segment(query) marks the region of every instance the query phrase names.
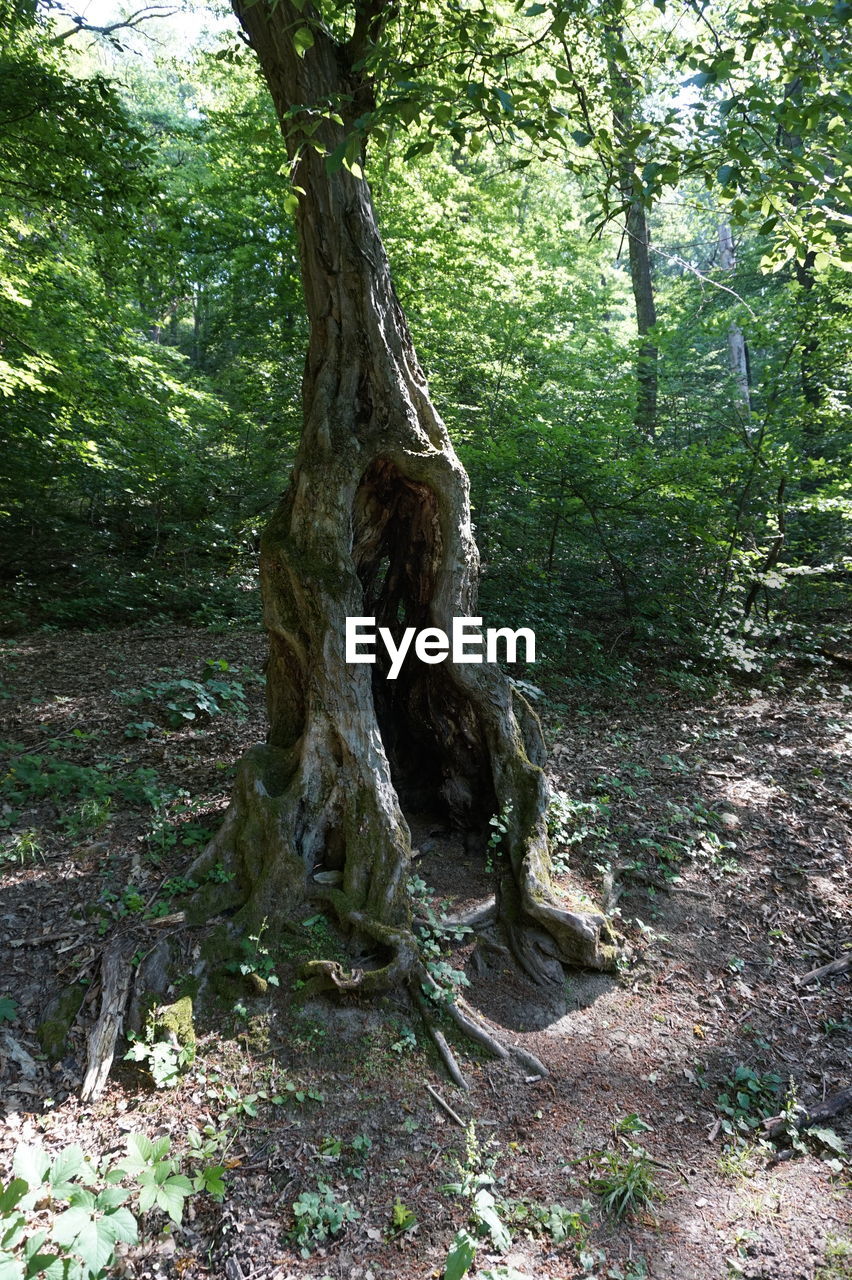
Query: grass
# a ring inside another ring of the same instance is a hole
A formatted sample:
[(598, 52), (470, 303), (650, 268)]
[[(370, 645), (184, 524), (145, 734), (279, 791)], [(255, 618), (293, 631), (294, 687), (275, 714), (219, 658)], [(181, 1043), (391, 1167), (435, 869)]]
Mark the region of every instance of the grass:
[(603, 1211), (610, 1216), (620, 1219), (650, 1205), (656, 1200), (664, 1198), (664, 1194), (655, 1182), (651, 1163), (644, 1149), (631, 1144), (627, 1146), (626, 1152), (607, 1150), (591, 1152), (588, 1157), (592, 1172), (588, 1185), (600, 1198)]

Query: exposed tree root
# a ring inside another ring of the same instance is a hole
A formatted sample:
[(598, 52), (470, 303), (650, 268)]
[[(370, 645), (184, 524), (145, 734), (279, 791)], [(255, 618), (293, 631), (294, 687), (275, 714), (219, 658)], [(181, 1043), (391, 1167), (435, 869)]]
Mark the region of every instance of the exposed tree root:
[[(495, 1058), (505, 1060), (511, 1057), (518, 1061), (523, 1068), (543, 1077), (549, 1076), (549, 1072), (539, 1059), (519, 1046), (507, 1046), (500, 1042), (484, 1024), (475, 1011), (458, 995), (449, 1000), (428, 971), (424, 970), (421, 975), (423, 986), (437, 995), (441, 1007), (464, 1034), (483, 1047)], [(431, 1018), (424, 1001), (419, 997), (418, 1002), (424, 1017), (431, 1029)]]
[(423, 1022), (438, 1051), (440, 1057), (450, 1078), (457, 1086), (465, 1091), (469, 1090), (469, 1083), (460, 1068), (454, 1055), (443, 1034), (437, 1026), (428, 1007), (427, 1002), (418, 990), (412, 989), (413, 1000), (419, 1011)]

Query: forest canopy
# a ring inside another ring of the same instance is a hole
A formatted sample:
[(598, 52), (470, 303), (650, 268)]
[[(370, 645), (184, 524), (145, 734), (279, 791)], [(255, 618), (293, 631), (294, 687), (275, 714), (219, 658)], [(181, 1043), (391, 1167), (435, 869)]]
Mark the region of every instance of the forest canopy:
[[(378, 91), (329, 163), (351, 165), (368, 138), (369, 173), (396, 284), (435, 400), (471, 478), (474, 519), (484, 565), (482, 605), (494, 623), (522, 620), (538, 629), (542, 659), (560, 669), (604, 670), (611, 655), (669, 654), (673, 664), (719, 662), (748, 669), (792, 646), (817, 651), (836, 639), (849, 573), (849, 141), (848, 29), (841, 4), (686, 6), (608, 3), (601, 6), (448, 6), (440, 24), (426, 4), (402, 8), (371, 69)], [(2, 228), (2, 506), (9, 531), (2, 567), (5, 624), (98, 625), (158, 614), (210, 622), (252, 615), (255, 540), (282, 486), (298, 438), (304, 322), (292, 217), (294, 195), (277, 128), (251, 53), (230, 33), (200, 39), (180, 56), (153, 24), (100, 36), (57, 7), (19, 10), (4, 28), (0, 108)]]

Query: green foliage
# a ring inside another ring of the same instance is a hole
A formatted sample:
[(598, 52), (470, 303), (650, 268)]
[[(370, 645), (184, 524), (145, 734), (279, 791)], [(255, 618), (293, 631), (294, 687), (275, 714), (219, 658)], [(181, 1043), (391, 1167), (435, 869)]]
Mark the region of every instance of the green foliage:
[(156, 1207), (166, 1213), (174, 1224), (180, 1224), (186, 1199), (193, 1191), (193, 1185), (187, 1177), (178, 1172), (178, 1161), (171, 1154), (171, 1140), (165, 1136), (153, 1141), (143, 1134), (130, 1134), (127, 1140), (127, 1157), (116, 1167), (115, 1176), (122, 1178), (132, 1178), (138, 1188), (137, 1201), (139, 1212), (145, 1213)]
[(503, 842), (509, 831), (509, 824), (513, 807), (510, 800), (500, 812), (489, 819), (489, 825), (491, 830), (487, 843), (486, 871), (491, 872), (494, 868), (495, 862), (501, 858)]
[(477, 1248), (477, 1241), (465, 1230), (461, 1230), (455, 1236), (445, 1264), (443, 1275), (443, 1280), (460, 1280), (467, 1272), (475, 1259)]
[(736, 1144), (754, 1135), (760, 1128), (763, 1120), (778, 1103), (782, 1080), (776, 1073), (759, 1074), (751, 1068), (739, 1065), (716, 1100), (716, 1106), (720, 1116), (722, 1133)]
[(451, 999), (454, 991), (460, 986), (469, 985), (469, 980), (463, 972), (452, 967), (442, 956), (442, 948), (448, 941), (459, 942), (471, 931), (468, 927), (449, 923), (446, 915), (449, 905), (447, 901), (439, 901), (420, 876), (410, 876), (408, 883), (409, 894), (415, 905), (416, 927), (421, 951), (426, 967), (437, 986), (424, 986), (424, 993), (431, 999)]
[(10, 997), (5, 995), (0, 998), (0, 1023), (5, 1022), (14, 1023), (18, 1015), (18, 1006), (16, 1001)]
[(590, 1220), (590, 1203), (584, 1200), (578, 1209), (571, 1209), (558, 1203), (540, 1203), (527, 1200), (518, 1200), (507, 1207), (507, 1213), (513, 1225), (519, 1225), (545, 1235), (558, 1247), (569, 1241), (581, 1245), (586, 1237)]
[(471, 1223), (479, 1234), (488, 1236), (493, 1247), (501, 1252), (505, 1252), (511, 1247), (511, 1236), (504, 1220), (506, 1206), (496, 1194), (498, 1183), (495, 1171), (498, 1155), (494, 1142), (481, 1143), (476, 1132), (475, 1124), (471, 1121), (467, 1127), (464, 1159), (455, 1161), (456, 1179), (444, 1186), (443, 1190), (468, 1200)]
[(401, 1235), (415, 1227), (418, 1221), (416, 1213), (403, 1203), (399, 1196), (396, 1196), (391, 1211), (391, 1227), (393, 1235)]
[(172, 1088), (177, 1085), (184, 1070), (195, 1061), (196, 1051), (195, 1038), (191, 1023), (191, 1002), (189, 1008), (189, 1029), (181, 1034), (176, 1028), (173, 1020), (166, 1020), (161, 1011), (152, 1008), (147, 1017), (143, 1037), (130, 1032), (131, 1045), (125, 1056), (125, 1060), (143, 1063), (150, 1074), (156, 1088)]
[(38, 833), (30, 828), (18, 832), (9, 838), (0, 842), (0, 867), (6, 862), (24, 865), (44, 855)]
[[(227, 661), (207, 659), (200, 681), (179, 677), (161, 681), (154, 681), (145, 687), (118, 692), (117, 696), (123, 704), (135, 707), (139, 706), (160, 714), (170, 728), (179, 728), (187, 722), (198, 720), (203, 721), (224, 713), (235, 713), (242, 719), (248, 712), (244, 681), (221, 678), (232, 670)], [(138, 731), (146, 722), (132, 726)]]
[(267, 985), (280, 986), (280, 981), (274, 970), (276, 962), (263, 938), (269, 927), (265, 917), (256, 932), (240, 939), (240, 944), (244, 959), (230, 963), (229, 967), (247, 977), (253, 978), (257, 987), (265, 991)]
[(653, 1176), (653, 1167), (646, 1153), (641, 1147), (627, 1143), (624, 1151), (613, 1149), (591, 1152), (588, 1157), (591, 1170), (589, 1186), (600, 1198), (603, 1211), (617, 1219), (652, 1204), (655, 1199), (664, 1197)]
[(0, 1186), (0, 1275), (6, 1280), (95, 1280), (111, 1273), (118, 1244), (136, 1244), (139, 1224), (126, 1202), (135, 1198), (137, 1214), (144, 1214), (155, 1208), (164, 1211), (175, 1224), (181, 1221), (185, 1200), (194, 1192), (205, 1191), (221, 1199), (223, 1167), (208, 1164), (210, 1152), (200, 1138), (190, 1142), (192, 1159), (200, 1165), (193, 1181), (178, 1172), (178, 1162), (170, 1153), (170, 1138), (159, 1138), (155, 1143), (142, 1134), (130, 1134), (127, 1140), (128, 1158), (113, 1166), (107, 1160), (96, 1166), (85, 1158), (79, 1145), (64, 1148), (51, 1158), (43, 1148), (21, 1145), (15, 1151), (10, 1182)]
[(830, 1234), (826, 1239), (824, 1246), (824, 1256), (823, 1263), (817, 1269), (815, 1273), (815, 1280), (847, 1280), (852, 1272), (852, 1238)]
[(550, 799), (547, 815), (548, 833), (551, 840), (554, 870), (558, 873), (567, 869), (569, 852), (572, 847), (588, 841), (594, 846), (608, 838), (609, 805), (606, 797), (589, 801), (576, 800), (563, 791), (555, 791)]
[(303, 1191), (293, 1205), (295, 1224), (292, 1237), (299, 1246), (302, 1256), (306, 1258), (330, 1238), (339, 1235), (348, 1223), (353, 1222), (360, 1216), (350, 1202), (338, 1200), (333, 1189), (325, 1183), (319, 1182), (315, 1191)]
[[(670, 28), (664, 5), (643, 5), (629, 15), (551, 1), (499, 11), (405, 6), (364, 55), (377, 98), (327, 164), (354, 166), (367, 134), (383, 234), (429, 384), (471, 478), (476, 529), (485, 565), (481, 596), (488, 623), (534, 626), (542, 664), (578, 681), (635, 691), (642, 662), (665, 663), (682, 689), (699, 686), (713, 668), (756, 679), (790, 656), (825, 663), (824, 648), (848, 643), (850, 495), (849, 250), (838, 233), (848, 212), (850, 165), (841, 125), (849, 104), (849, 42), (829, 0), (803, 14), (778, 0)], [(85, 625), (180, 618), (216, 628), (257, 619), (253, 551), (296, 448), (305, 326), (278, 125), (246, 52), (199, 53), (156, 65), (144, 50), (112, 61), (121, 90), (107, 81), (97, 54), (54, 41), (48, 19), (22, 9), (0, 46), (0, 321), (8, 445), (0, 462), (0, 506), (18, 554), (0, 562), (7, 625)], [(635, 315), (620, 223), (628, 191), (650, 210), (661, 418), (652, 439), (635, 429)], [(203, 678), (191, 688), (155, 687), (125, 732), (138, 738), (228, 709), (228, 691)], [(728, 365), (727, 338), (734, 322), (749, 341), (751, 414), (744, 415)], [(735, 225), (737, 269), (725, 273), (718, 262), (718, 221)], [(330, 26), (343, 39), (351, 11), (327, 5)], [(299, 36), (307, 67), (314, 50)]]

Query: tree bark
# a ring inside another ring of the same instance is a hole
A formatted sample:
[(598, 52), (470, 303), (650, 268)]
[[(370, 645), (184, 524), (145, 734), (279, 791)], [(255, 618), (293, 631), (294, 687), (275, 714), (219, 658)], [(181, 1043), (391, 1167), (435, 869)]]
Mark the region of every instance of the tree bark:
[(650, 257), (650, 233), (645, 206), (637, 194), (634, 177), (634, 160), (628, 144), (634, 115), (634, 89), (630, 77), (619, 63), (615, 50), (622, 46), (623, 17), (621, 0), (611, 0), (605, 7), (605, 51), (612, 106), (613, 136), (623, 150), (618, 162), (618, 177), (620, 192), (626, 210), (625, 231), (639, 342), (636, 367), (637, 393), (634, 423), (641, 432), (651, 438), (656, 432), (658, 413), (658, 348), (652, 337), (657, 320)]
[[(479, 560), (471, 529), (467, 478), (432, 402), (391, 279), (366, 180), (326, 162), (371, 102), (370, 86), (357, 71), (365, 34), (378, 39), (384, 3), (356, 8), (354, 34), (345, 44), (330, 37), (309, 5), (235, 2), (235, 10), (258, 56), (281, 122), (299, 195), (297, 225), (310, 338), (303, 383), (303, 433), (289, 487), (262, 540), (261, 582), (268, 635), (268, 741), (244, 756), (224, 825), (201, 859), (204, 865), (222, 861), (235, 873), (228, 894), (247, 922), (282, 920), (303, 910), (306, 900), (319, 900), (382, 958), (375, 970), (347, 972), (330, 960), (310, 967), (322, 985), (345, 990), (377, 990), (405, 979), (420, 966), (407, 891), (411, 838), (399, 796), (414, 809), (440, 810), (459, 827), (485, 835), (489, 816), (504, 811), (507, 830), (497, 876), (498, 911), (520, 961), (541, 977), (557, 958), (603, 970), (614, 966), (613, 940), (603, 915), (571, 911), (557, 900), (550, 879), (543, 741), (536, 717), (497, 668), (482, 664), (424, 665), (412, 656), (392, 683), (378, 645), (375, 667), (345, 663), (344, 618), (371, 615), (398, 638), (405, 627), (452, 629), (452, 617), (475, 615)], [(308, 24), (315, 40), (302, 57), (294, 49), (293, 32)], [(344, 124), (319, 113), (331, 102)], [(527, 927), (534, 925), (548, 937), (543, 948)]]
[[(742, 330), (735, 320), (730, 323), (728, 330), (728, 346), (730, 367), (737, 390), (737, 397), (747, 424), (751, 410), (749, 362), (747, 344)], [(723, 271), (730, 272), (734, 270), (736, 263), (732, 232), (729, 223), (720, 223), (718, 227), (718, 240), (720, 256), (720, 266)]]

